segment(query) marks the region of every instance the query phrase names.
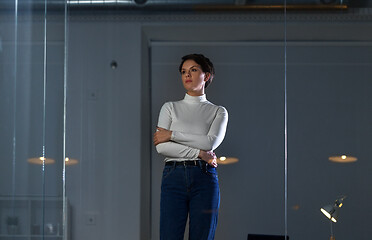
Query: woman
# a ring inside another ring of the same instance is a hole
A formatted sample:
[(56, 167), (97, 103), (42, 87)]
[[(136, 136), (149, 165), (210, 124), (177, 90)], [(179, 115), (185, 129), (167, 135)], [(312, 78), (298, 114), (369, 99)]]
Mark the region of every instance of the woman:
[(213, 151), (222, 143), (226, 130), (228, 118), (228, 113), (224, 107), (214, 105), (206, 99), (205, 89), (212, 81), (214, 74), (214, 68), (212, 62), (201, 54), (191, 54), (183, 57), (179, 69), (186, 94), (184, 100), (173, 102), (168, 102), (163, 105), (160, 112), (157, 130), (154, 135), (153, 141), (158, 152), (166, 157), (163, 173), (161, 192), (160, 227), (160, 240), (182, 240), (183, 238), (188, 215), (189, 215), (189, 240), (213, 240), (217, 224), (219, 204), (219, 191), (218, 178), (216, 169), (217, 165), (216, 156)]

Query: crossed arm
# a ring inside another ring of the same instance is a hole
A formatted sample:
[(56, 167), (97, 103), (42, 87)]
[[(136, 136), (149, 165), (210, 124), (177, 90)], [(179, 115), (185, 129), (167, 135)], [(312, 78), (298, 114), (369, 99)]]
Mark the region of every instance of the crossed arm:
[(171, 123), (171, 119), (170, 106), (165, 104), (161, 110), (159, 118), (159, 124), (163, 127), (157, 127), (157, 130), (154, 134), (153, 142), (159, 153), (169, 157), (199, 158), (207, 162), (211, 165), (217, 167), (216, 156), (213, 150), (217, 148), (221, 143), (224, 137), (226, 131), (227, 119), (228, 118), (226, 109), (222, 108), (219, 108), (208, 132), (207, 135), (194, 134), (168, 130)]
[(216, 154), (212, 151), (206, 151), (199, 149), (192, 148), (175, 142), (171, 142), (172, 131), (162, 128), (157, 127), (157, 131), (154, 134), (153, 142), (156, 147), (159, 153), (165, 152), (167, 148), (171, 147), (173, 151), (168, 151), (166, 156), (173, 157), (180, 157), (180, 155), (189, 158), (195, 158), (195, 156), (205, 161), (210, 165), (217, 168)]

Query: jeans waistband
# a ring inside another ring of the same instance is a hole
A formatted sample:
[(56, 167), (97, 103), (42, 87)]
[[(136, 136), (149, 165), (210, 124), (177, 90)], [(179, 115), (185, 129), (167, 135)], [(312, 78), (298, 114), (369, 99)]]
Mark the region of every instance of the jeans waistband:
[(183, 166), (202, 166), (202, 165), (204, 161), (200, 160), (188, 160), (186, 161), (169, 161), (164, 164), (167, 166), (178, 166), (182, 165)]

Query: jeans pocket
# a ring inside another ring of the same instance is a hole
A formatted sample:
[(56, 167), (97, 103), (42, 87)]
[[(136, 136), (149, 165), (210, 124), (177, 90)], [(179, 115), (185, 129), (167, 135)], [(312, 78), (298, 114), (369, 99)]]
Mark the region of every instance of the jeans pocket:
[(203, 172), (208, 175), (211, 176), (218, 177), (218, 175), (217, 168), (213, 167), (208, 164), (207, 163), (205, 167), (203, 167), (204, 172), (203, 170)]
[(163, 174), (162, 175), (163, 179), (167, 177), (173, 172), (174, 168), (174, 166), (165, 166), (163, 170)]

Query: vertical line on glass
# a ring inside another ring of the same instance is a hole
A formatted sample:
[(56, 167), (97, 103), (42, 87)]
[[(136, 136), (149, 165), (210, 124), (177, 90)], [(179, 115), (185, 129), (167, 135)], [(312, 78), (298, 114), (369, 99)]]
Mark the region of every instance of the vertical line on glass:
[(153, 98), (152, 91), (152, 70), (151, 61), (152, 57), (151, 52), (151, 46), (150, 44), (147, 50), (148, 50), (148, 62), (149, 70), (148, 75), (148, 79), (149, 107), (149, 130), (150, 128), (149, 137), (149, 142), (150, 146), (149, 151), (150, 151), (149, 155), (150, 159), (149, 163), (150, 163), (149, 169), (151, 170), (149, 171), (150, 177), (150, 189), (149, 210), (150, 214), (149, 215), (149, 221), (150, 235), (152, 238), (153, 231), (152, 222), (153, 213), (152, 215), (153, 208), (152, 199), (152, 195), (153, 191), (152, 190), (153, 186), (152, 181), (153, 174), (152, 173), (152, 164), (153, 156), (151, 146), (153, 146), (152, 142), (152, 138), (153, 134), (152, 130), (153, 116), (152, 118), (153, 108), (152, 106), (153, 102), (152, 96)]
[(14, 72), (13, 74), (14, 78), (13, 99), (13, 133), (12, 146), (13, 150), (12, 155), (12, 207), (11, 205), (12, 212), (12, 216), (16, 215), (15, 214), (14, 209), (15, 211), (15, 193), (16, 183), (15, 185), (16, 177), (16, 140), (17, 130), (16, 126), (17, 98), (17, 69), (18, 41), (18, 0), (15, 0), (14, 19), (15, 23), (14, 26)]
[(67, 226), (68, 226), (67, 212), (67, 208), (66, 175), (66, 160), (65, 162), (66, 156), (66, 127), (67, 105), (67, 58), (68, 36), (68, 29), (67, 0), (66, 0), (64, 4), (64, 91), (63, 98), (64, 96), (63, 105), (63, 156), (62, 189), (63, 194), (62, 192), (63, 203), (62, 220), (62, 234), (63, 234), (62, 238), (63, 240), (67, 240), (68, 232)]
[[(43, 109), (42, 130), (42, 155), (45, 160), (46, 158), (46, 95), (47, 73), (47, 21), (47, 0), (44, 0), (44, 43), (43, 64)], [(43, 161), (42, 168), (42, 226), (46, 225), (45, 224), (45, 161)], [(43, 231), (42, 238), (43, 239), (45, 238), (44, 233)]]
[(285, 174), (284, 179), (285, 184), (284, 189), (284, 205), (285, 231), (285, 239), (287, 239), (288, 231), (288, 176), (288, 119), (287, 96), (287, 4), (286, 0), (284, 0), (284, 176)]

